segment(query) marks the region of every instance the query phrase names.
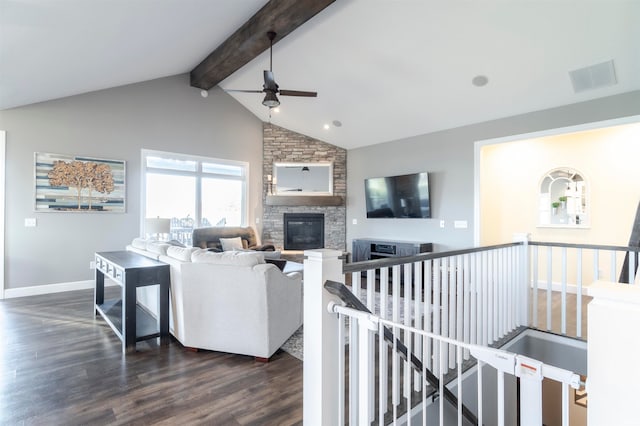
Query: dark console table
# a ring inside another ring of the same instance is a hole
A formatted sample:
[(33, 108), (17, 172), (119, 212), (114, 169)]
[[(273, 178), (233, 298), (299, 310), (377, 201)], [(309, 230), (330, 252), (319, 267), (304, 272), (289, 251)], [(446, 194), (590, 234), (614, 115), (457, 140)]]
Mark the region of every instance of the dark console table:
[(352, 261), (357, 262), (392, 257), (412, 256), (422, 253), (434, 251), (432, 243), (409, 241), (398, 241), (381, 239), (363, 238), (361, 239), (354, 239), (352, 243)]
[[(100, 314), (110, 326), (122, 342), (122, 349), (124, 353), (135, 351), (137, 341), (160, 337), (160, 344), (169, 344), (169, 296), (170, 276), (169, 265), (129, 251), (115, 251), (111, 252), (99, 252), (95, 254), (96, 271), (95, 276), (95, 303), (94, 318), (96, 312)], [(136, 288), (150, 285), (159, 285), (159, 318), (155, 318), (136, 303)], [(121, 286), (121, 298), (113, 300), (104, 301), (104, 283), (105, 275)]]

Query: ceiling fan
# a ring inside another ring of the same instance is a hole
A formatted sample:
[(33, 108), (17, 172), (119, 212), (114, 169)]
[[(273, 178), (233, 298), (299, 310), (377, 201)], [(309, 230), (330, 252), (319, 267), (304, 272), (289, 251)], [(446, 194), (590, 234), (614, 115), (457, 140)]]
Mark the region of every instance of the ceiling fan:
[(277, 96), (279, 94), (285, 96), (312, 97), (317, 97), (317, 92), (290, 90), (279, 89), (279, 85), (275, 82), (272, 70), (272, 55), (273, 41), (276, 37), (276, 33), (270, 30), (267, 34), (270, 41), (270, 65), (269, 70), (264, 70), (263, 74), (264, 76), (264, 84), (262, 90), (226, 90), (229, 92), (260, 93), (265, 93), (265, 97), (262, 104), (270, 108), (278, 107), (281, 104)]

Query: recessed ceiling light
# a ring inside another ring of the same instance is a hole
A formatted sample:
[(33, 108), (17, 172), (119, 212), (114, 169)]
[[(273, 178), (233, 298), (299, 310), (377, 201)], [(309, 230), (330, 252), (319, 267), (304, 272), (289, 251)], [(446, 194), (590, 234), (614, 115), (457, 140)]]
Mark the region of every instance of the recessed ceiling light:
[(333, 120), (332, 124), (336, 127), (340, 127), (342, 126), (342, 122), (338, 120)]
[(274, 111), (272, 112), (278, 113), (280, 112), (280, 108), (278, 107), (276, 107), (272, 109)]
[(328, 124), (324, 124), (323, 128), (326, 130), (329, 130), (330, 129), (330, 125)]
[(476, 75), (472, 80), (472, 84), (477, 87), (482, 87), (488, 84), (488, 77), (487, 77), (483, 75)]
[(207, 98), (209, 93), (208, 92), (207, 90), (201, 90), (201, 92), (200, 93), (203, 98)]

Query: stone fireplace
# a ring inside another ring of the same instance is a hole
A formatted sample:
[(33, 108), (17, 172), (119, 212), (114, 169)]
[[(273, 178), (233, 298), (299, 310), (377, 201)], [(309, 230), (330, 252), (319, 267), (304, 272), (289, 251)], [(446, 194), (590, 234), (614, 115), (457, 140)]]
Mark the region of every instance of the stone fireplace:
[(284, 213), (283, 217), (284, 239), (284, 250), (302, 250), (324, 248), (324, 214), (320, 213)]
[[(346, 247), (346, 159), (347, 153), (344, 149), (274, 125), (269, 123), (264, 123), (263, 128), (263, 211), (261, 235), (263, 244), (274, 244), (278, 250), (300, 251), (305, 249), (291, 249), (285, 240), (284, 216), (291, 214), (318, 214), (323, 217), (324, 236), (319, 247), (344, 251)], [(286, 204), (275, 204), (268, 201), (270, 190), (268, 176), (273, 175), (273, 165), (277, 162), (302, 162), (306, 163), (321, 162), (333, 162), (333, 197), (311, 196), (307, 197), (289, 197), (293, 202)], [(340, 203), (323, 203), (328, 198), (340, 198)]]

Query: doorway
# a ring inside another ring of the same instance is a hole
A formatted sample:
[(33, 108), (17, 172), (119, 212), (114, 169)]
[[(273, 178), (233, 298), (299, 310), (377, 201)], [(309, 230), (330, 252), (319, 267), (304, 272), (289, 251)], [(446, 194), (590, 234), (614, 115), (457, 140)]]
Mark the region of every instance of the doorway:
[(0, 243), (0, 299), (4, 299), (4, 291), (5, 287), (4, 283), (5, 271), (5, 191), (5, 164), (6, 142), (6, 132), (0, 129)]
[[(631, 183), (640, 179), (640, 172), (634, 164), (640, 155), (640, 146), (636, 143), (640, 136), (640, 115), (617, 119), (475, 142), (474, 152), (474, 245), (484, 245), (513, 240), (515, 233), (530, 233), (534, 239), (582, 243), (626, 245), (640, 194)], [(579, 167), (589, 181), (590, 208), (595, 220), (587, 226), (552, 226), (541, 222), (542, 210), (549, 214), (550, 206), (541, 205), (540, 186), (545, 175), (551, 168)]]

